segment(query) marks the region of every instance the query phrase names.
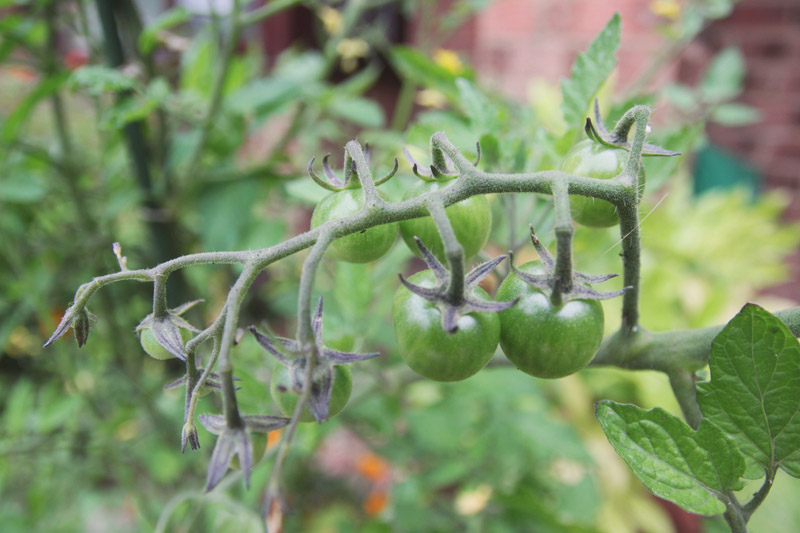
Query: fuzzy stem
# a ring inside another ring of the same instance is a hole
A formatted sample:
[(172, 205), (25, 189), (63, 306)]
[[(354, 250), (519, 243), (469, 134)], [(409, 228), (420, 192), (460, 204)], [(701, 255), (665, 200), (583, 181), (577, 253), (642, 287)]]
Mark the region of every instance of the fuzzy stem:
[(729, 501), (725, 503), (727, 507), (723, 516), (729, 527), (730, 527), (731, 533), (747, 533), (746, 520), (740, 508), (733, 495), (729, 493), (727, 496)]
[(457, 307), (464, 303), (464, 276), (465, 272), (464, 263), (464, 252), (454, 233), (451, 223), (442, 204), (436, 201), (430, 201), (427, 205), (442, 240), (450, 271), (446, 297), (449, 304)]
[(153, 317), (164, 317), (168, 315), (167, 298), (167, 281), (168, 275), (161, 273), (154, 276)]
[(295, 435), (300, 418), (306, 406), (311, 394), (313, 374), (317, 361), (315, 356), (316, 352), (320, 347), (313, 347), (313, 331), (311, 326), (312, 316), (311, 293), (316, 272), (325, 251), (333, 239), (333, 232), (329, 230), (321, 234), (303, 264), (298, 299), (298, 328), (296, 338), (303, 350), (309, 349), (306, 355), (306, 364), (303, 389), (299, 397), (290, 422), (281, 440), (273, 468), (267, 485), (265, 503), (265, 514), (270, 511), (274, 499), (278, 494), (284, 464), (288, 455), (289, 447)]
[(770, 491), (773, 485), (774, 481), (775, 472), (768, 472), (763, 483), (761, 488), (756, 492), (748, 503), (744, 505), (742, 509), (745, 521), (748, 521), (757, 508), (763, 503)]
[(311, 346), (313, 342), (312, 317), (312, 301), (311, 294), (317, 269), (325, 251), (333, 240), (333, 232), (329, 229), (321, 234), (303, 264), (298, 295), (298, 320), (296, 338), (303, 350)]
[(693, 429), (697, 430), (703, 418), (697, 399), (694, 375), (693, 373), (682, 369), (676, 369), (667, 373), (668, 375), (671, 387), (687, 422)]
[(574, 231), (570, 214), (570, 210), (568, 190), (568, 183), (562, 179), (555, 179), (551, 185), (555, 206), (555, 231), (557, 242), (557, 249), (553, 288), (550, 299), (553, 306), (560, 306), (563, 302), (562, 295), (572, 290), (572, 238)]
[(647, 124), (650, 114), (650, 109), (645, 106), (637, 106), (624, 115), (635, 118), (636, 130), (635, 135), (624, 171), (621, 178), (626, 187), (620, 199), (615, 202), (620, 219), (620, 229), (622, 244), (623, 276), (624, 286), (630, 287), (623, 296), (622, 321), (621, 330), (629, 334), (633, 333), (638, 326), (639, 313), (638, 304), (640, 289), (640, 260), (641, 248), (639, 228), (639, 211), (638, 207), (639, 197), (639, 171), (643, 146), (647, 135)]
[[(331, 231), (336, 238), (361, 231), (377, 225), (431, 215), (426, 206), (430, 201), (439, 201), (444, 208), (474, 195), (492, 193), (525, 192), (550, 193), (553, 179), (562, 179), (568, 182), (570, 191), (611, 201), (627, 189), (618, 180), (600, 180), (576, 176), (557, 171), (548, 171), (525, 174), (490, 174), (479, 171), (452, 146), (444, 135), (440, 133), (434, 136), (438, 146), (451, 157), (462, 175), (452, 185), (403, 202), (382, 204), (370, 212), (362, 211), (345, 218), (329, 222), (274, 246), (258, 250), (239, 252), (217, 252), (186, 255), (147, 269), (118, 272), (95, 278), (77, 289), (73, 306), (65, 313), (64, 321), (70, 321), (75, 311), (83, 308), (94, 293), (103, 286), (119, 281), (128, 280), (152, 282), (158, 273), (166, 274), (190, 266), (204, 264), (249, 264), (250, 275), (254, 276), (270, 264), (313, 245), (323, 231)], [(605, 339), (592, 365), (612, 365), (624, 368), (669, 371), (677, 367), (694, 372), (707, 364), (712, 340), (722, 326), (712, 328), (655, 333), (640, 329), (633, 334), (615, 334)], [(242, 289), (250, 284), (240, 277), (233, 289), (240, 295), (233, 295), (213, 324), (187, 343), (187, 350), (214, 336), (218, 335), (232, 307), (229, 302), (243, 296)], [(800, 307), (777, 313), (795, 335), (800, 334)], [(228, 339), (233, 339), (233, 329)]]
[[(357, 176), (365, 195), (364, 208), (370, 209), (384, 201), (379, 197), (372, 175), (363, 152), (362, 146), (356, 141), (349, 141), (346, 145), (346, 152), (352, 159), (355, 163)], [(349, 165), (346, 157), (345, 166), (345, 172)]]

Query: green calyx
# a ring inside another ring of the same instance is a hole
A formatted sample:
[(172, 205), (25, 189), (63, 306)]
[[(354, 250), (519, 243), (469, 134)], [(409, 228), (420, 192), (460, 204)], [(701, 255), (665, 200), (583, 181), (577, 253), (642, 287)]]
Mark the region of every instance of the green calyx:
[[(632, 113), (628, 112), (620, 119), (612, 132), (607, 130), (602, 120), (597, 99), (595, 99), (594, 108), (594, 113), (595, 123), (588, 117), (586, 118), (585, 131), (588, 137), (594, 141), (610, 148), (616, 148), (623, 149), (627, 151), (631, 150), (632, 145), (628, 140), (628, 135), (631, 128), (636, 124)], [(668, 157), (681, 155), (680, 152), (672, 151), (656, 145), (648, 143), (643, 143), (641, 156), (657, 156)]]
[(620, 296), (626, 292), (631, 287), (626, 287), (617, 291), (598, 291), (592, 288), (589, 284), (601, 283), (618, 276), (617, 274), (591, 275), (572, 270), (572, 282), (568, 291), (556, 292), (557, 283), (555, 270), (556, 264), (556, 259), (548, 249), (540, 242), (531, 227), (531, 239), (541, 261), (541, 266), (534, 272), (528, 273), (518, 270), (513, 263), (513, 254), (509, 251), (511, 271), (518, 277), (523, 280), (529, 285), (543, 292), (549, 292), (553, 305), (561, 305), (572, 300), (600, 300), (609, 299)]
[[(358, 174), (355, 162), (348, 151), (345, 149), (344, 160), (344, 179), (339, 178), (332, 169), (329, 163), (330, 152), (323, 157), (322, 164), (323, 171), (327, 180), (321, 178), (314, 172), (313, 167), (316, 158), (312, 157), (308, 165), (307, 170), (309, 175), (317, 184), (326, 189), (334, 192), (349, 189), (357, 189), (361, 187), (361, 180)], [(386, 182), (394, 176), (398, 169), (398, 161), (395, 157), (393, 169), (381, 178), (374, 181), (374, 185), (379, 185)], [(369, 144), (365, 144), (363, 151), (364, 158), (369, 164), (370, 152)]]

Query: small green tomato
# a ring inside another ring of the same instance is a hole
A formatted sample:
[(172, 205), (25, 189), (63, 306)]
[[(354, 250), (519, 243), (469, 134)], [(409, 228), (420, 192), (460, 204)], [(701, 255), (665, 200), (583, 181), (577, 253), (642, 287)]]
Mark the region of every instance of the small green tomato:
[[(299, 396), (292, 388), (289, 370), (284, 364), (277, 363), (274, 368), (270, 384), (270, 392), (273, 399), (282, 413), (289, 418), (293, 415)], [(352, 375), (350, 369), (344, 365), (334, 365), (333, 382), (328, 415), (330, 419), (343, 410), (349, 400), (352, 390)], [(314, 417), (306, 404), (299, 419), (300, 422), (316, 422)]]
[[(367, 263), (378, 259), (389, 251), (396, 239), (398, 231), (398, 224), (395, 222), (372, 227), (365, 230), (341, 237), (333, 241), (326, 251), (325, 255), (335, 260), (353, 263)], [(364, 191), (359, 188), (354, 189), (346, 189), (332, 193), (323, 199), (313, 211), (310, 227), (314, 228), (330, 221), (344, 218), (357, 212), (364, 206)], [(382, 199), (387, 200), (385, 195), (379, 193)]]

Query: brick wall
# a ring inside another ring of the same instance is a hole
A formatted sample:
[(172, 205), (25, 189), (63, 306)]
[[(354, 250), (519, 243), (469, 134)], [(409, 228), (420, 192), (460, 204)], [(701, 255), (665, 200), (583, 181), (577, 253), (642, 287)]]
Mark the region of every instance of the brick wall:
[(734, 128), (709, 125), (708, 134), (712, 141), (750, 161), (764, 174), (766, 186), (786, 189), (792, 200), (786, 217), (800, 220), (800, 0), (745, 0), (736, 6), (731, 16), (709, 26), (693, 45), (699, 58), (705, 51), (709, 57), (726, 46), (738, 46), (744, 55), (747, 71), (744, 94), (739, 100), (760, 110), (763, 121), (757, 124)]
[[(800, 220), (800, 0), (744, 0), (736, 5), (730, 17), (713, 23), (689, 46), (674, 64), (668, 64), (656, 83), (673, 80), (694, 84), (713, 54), (728, 46), (737, 46), (742, 50), (748, 71), (744, 95), (738, 100), (759, 109), (764, 120), (759, 124), (735, 128), (709, 125), (708, 135), (713, 142), (749, 161), (762, 173), (767, 186), (787, 189), (793, 199), (786, 217)], [(621, 92), (641, 74), (664, 47), (665, 42), (656, 31), (661, 19), (651, 11), (650, 2), (641, 0), (621, 0), (613, 2), (599, 2), (595, 0), (496, 0), (473, 21), (468, 42), (463, 39), (451, 44), (470, 56), (484, 80), (510, 96), (525, 100), (530, 82), (537, 77), (555, 81), (567, 76), (573, 61), (617, 10), (621, 15), (623, 24), (622, 42), (618, 56), (618, 87)]]
[(477, 17), (474, 45), (469, 52), (476, 66), (486, 79), (507, 94), (520, 98), (526, 98), (530, 79), (538, 77), (553, 81), (568, 76), (570, 66), (579, 52), (583, 51), (616, 11), (622, 16), (623, 35), (619, 58), (619, 83), (624, 86), (646, 67), (650, 60), (663, 46), (663, 40), (653, 31), (660, 19), (649, 9), (649, 2), (638, 0), (624, 0), (612, 2), (601, 2), (590, 0), (497, 0)]

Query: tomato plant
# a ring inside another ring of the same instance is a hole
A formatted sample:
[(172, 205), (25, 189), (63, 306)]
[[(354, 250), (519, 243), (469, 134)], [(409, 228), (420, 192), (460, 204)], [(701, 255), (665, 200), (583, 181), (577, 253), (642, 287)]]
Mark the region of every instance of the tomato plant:
[[(423, 376), (436, 381), (456, 381), (464, 379), (476, 373), (488, 363), (496, 349), (500, 333), (500, 324), (496, 313), (471, 313), (462, 315), (457, 322), (457, 331), (453, 333), (443, 330), (441, 313), (436, 304), (413, 293), (405, 286), (400, 286), (395, 294), (392, 310), (392, 318), (400, 356), (411, 369)], [(409, 281), (424, 287), (434, 287), (436, 279), (432, 271), (424, 270), (410, 277)], [(488, 295), (479, 287), (474, 293), (481, 299), (489, 300)]]
[[(458, 242), (463, 248), (465, 257), (470, 258), (474, 256), (486, 245), (491, 229), (491, 211), (487, 198), (482, 195), (477, 195), (447, 207), (445, 211), (451, 223)], [(414, 236), (418, 236), (439, 260), (444, 260), (444, 245), (432, 217), (423, 217), (400, 222), (400, 233), (410, 250), (419, 256), (420, 254), (414, 240)], [(437, 181), (430, 182), (421, 181), (406, 192), (403, 199), (408, 200), (432, 192), (437, 191), (449, 185), (449, 181)]]
[[(596, 412), (611, 442), (652, 491), (698, 514), (723, 515), (736, 533), (740, 533), (772, 485), (778, 468), (800, 477), (792, 436), (800, 435), (796, 380), (786, 379), (798, 365), (800, 349), (791, 337), (800, 330), (800, 307), (780, 315), (793, 329), (759, 309), (745, 308), (734, 327), (653, 333), (640, 325), (641, 245), (639, 207), (642, 157), (677, 155), (648, 143), (650, 107), (634, 105), (609, 132), (596, 111), (594, 127), (586, 120), (589, 137), (569, 151), (560, 170), (553, 170), (553, 157), (574, 141), (589, 103), (611, 72), (620, 35), (619, 16), (612, 19), (562, 85), (563, 117), (540, 129), (546, 109), (499, 104), (451, 54), (447, 66), (432, 64), (419, 51), (389, 47), (392, 65), (410, 79), (402, 98), (408, 113), (414, 90), (424, 87), (426, 100), (439, 93), (451, 104), (398, 136), (408, 118), (397, 112), (392, 135), (370, 130), (384, 147), (399, 152), (402, 139), (417, 144), (424, 128), (449, 129), (455, 145), (442, 130), (430, 136), (431, 172), (413, 164), (414, 174), (429, 179), (404, 192), (403, 202), (391, 202), (375, 188), (398, 170), (374, 180), (367, 150), (354, 140), (346, 144), (342, 180), (322, 161), (326, 182), (308, 168), (311, 179), (334, 193), (317, 203), (308, 233), (286, 237), (284, 225), (255, 245), (264, 225), (249, 226), (244, 212), (257, 211), (255, 180), (222, 179), (242, 161), (241, 143), (215, 120), (231, 121), (238, 136), (251, 132), (277, 110), (293, 109), (291, 123), (264, 165), (248, 169), (248, 176), (280, 176), (297, 162), (291, 149), (297, 129), (317, 118), (325, 123), (301, 141), (313, 144), (340, 126), (352, 112), (356, 125), (380, 128), (383, 112), (358, 95), (371, 85), (369, 67), (339, 92), (327, 80), (339, 76), (327, 50), (361, 47), (351, 23), (362, 19), (358, 2), (317, 12), (330, 35), (322, 54), (300, 54), (302, 62), (283, 58), (275, 64), (276, 79), (237, 86), (250, 68), (234, 61), (245, 21), (296, 2), (250, 8), (234, 1), (229, 29), (215, 33), (202, 50), (192, 50), (201, 66), (174, 85), (158, 78), (158, 61), (136, 78), (123, 71), (120, 57), (108, 69), (82, 70), (72, 79), (79, 88), (111, 87), (121, 98), (94, 98), (98, 108), (107, 100), (119, 103), (111, 114), (126, 140), (108, 146), (128, 146), (137, 171), (143, 199), (156, 240), (168, 234), (170, 208), (198, 199), (211, 215), (223, 204), (229, 216), (193, 218), (187, 234), (204, 238), (186, 249), (217, 249), (180, 256), (148, 268), (130, 268), (118, 245), (113, 249), (120, 269), (82, 284), (46, 346), (73, 327), (79, 348), (86, 343), (91, 327), (88, 301), (104, 286), (125, 280), (153, 285), (152, 310), (137, 327), (143, 348), (154, 357), (185, 362), (184, 375), (167, 386), (185, 386), (185, 396), (173, 408), (182, 419), (180, 449), (200, 450), (199, 422), (217, 439), (207, 467), (206, 491), (216, 488), (234, 462), (243, 460), (245, 486), (250, 482), (251, 443), (270, 430), (289, 425), (265, 484), (263, 508), (270, 527), (283, 528), (281, 501), (300, 501), (281, 475), (302, 421), (326, 422), (349, 402), (353, 377), (344, 365), (378, 355), (347, 353), (325, 345), (322, 333), (322, 297), (313, 308), (314, 291), (334, 296), (333, 327), (361, 342), (385, 346), (366, 322), (388, 313), (386, 272), (412, 268), (398, 253), (378, 265), (356, 268), (322, 263), (323, 256), (354, 263), (375, 262), (391, 248), (398, 232), (431, 269), (399, 281), (391, 314), (402, 366), (393, 357), (364, 373), (363, 396), (391, 391), (399, 394), (420, 375), (436, 381), (457, 381), (480, 372), (500, 346), (508, 357), (495, 362), (544, 378), (560, 378), (591, 364), (664, 372), (688, 423), (663, 413), (601, 402)], [(573, 271), (573, 222), (594, 226), (619, 225), (623, 290), (600, 294), (588, 285), (610, 278)], [(466, 260), (482, 251), (520, 250), (520, 219), (554, 235), (556, 257), (534, 239), (543, 268), (530, 262), (501, 280), (496, 302), (476, 286), (504, 259), (496, 256), (466, 273)], [(513, 478), (533, 478), (526, 491), (493, 478), (474, 491), (447, 467), (436, 472), (437, 494), (458, 492), (481, 504), (525, 506), (550, 482), (532, 469)], [(191, 304), (167, 309), (167, 280), (175, 281), (186, 267), (229, 264), (221, 285), (209, 277), (186, 278), (217, 296), (198, 331), (178, 316)], [(59, 132), (59, 150), (45, 151), (24, 140), (19, 145), (74, 184), (93, 175), (70, 151), (70, 144), (58, 86), (43, 85), (31, 98), (51, 98)], [(468, 434), (454, 415), (439, 413), (393, 419), (380, 413), (359, 429), (393, 434), (429, 434), (441, 428), (451, 440)], [(544, 440), (535, 421), (507, 418), (491, 427), (499, 442), (520, 428), (525, 460), (539, 455), (555, 467), (554, 457), (526, 449)], [(262, 361), (240, 346), (243, 328), (250, 329), (261, 346), (279, 361), (269, 383), (272, 402), (253, 401), (264, 390)], [(195, 131), (185, 116), (172, 116), (176, 104), (208, 88), (213, 101)], [(533, 411), (537, 383), (523, 379), (516, 388), (488, 387), (492, 394)], [(603, 310), (596, 299), (622, 296), (620, 330), (603, 340)], [(151, 51), (173, 23), (188, 22), (191, 13), (179, 9), (138, 42)], [(497, 242), (485, 247), (492, 226), (487, 195), (507, 196)], [(744, 472), (764, 472), (765, 484), (747, 504), (739, 501)], [(513, 530), (535, 529), (540, 523), (589, 530), (595, 525), (548, 514)], [(203, 87), (208, 60), (222, 40), (225, 45), (215, 87)], [(458, 146), (476, 136), (486, 148), (484, 168), (466, 158)], [(187, 137), (163, 144), (148, 162), (143, 138), (152, 125), (164, 142), (175, 133)], [(97, 240), (111, 242), (107, 227), (124, 227), (103, 217), (69, 229), (85, 233), (104, 228)], [(112, 332), (123, 322), (111, 300), (97, 303)], [(421, 404), (436, 410), (434, 395), (457, 388), (422, 384)], [(57, 42), (55, 2), (41, 6), (49, 15), (48, 42)], [(94, 380), (81, 371), (67, 388), (90, 392)], [(291, 338), (257, 332), (249, 319), (277, 331), (297, 326)], [(24, 117), (11, 114), (5, 137), (13, 140)], [(11, 187), (18, 201), (41, 194), (38, 188)], [(318, 197), (297, 180), (292, 195), (307, 201)], [(40, 56), (37, 43), (30, 56), (57, 73), (57, 60)], [(30, 417), (8, 416), (8, 427), (21, 433)], [(147, 172), (161, 162), (176, 165), (157, 174), (158, 186)], [(181, 255), (166, 241), (157, 248), (163, 258)], [(124, 351), (115, 344), (114, 364), (127, 371)], [(103, 30), (115, 33), (113, 13), (104, 13)], [(457, 505), (461, 526), (475, 510)], [(401, 530), (449, 529), (438, 524), (423, 524)], [(777, 378), (761, 389), (761, 368)], [(506, 408), (476, 413), (483, 423)], [(129, 440), (137, 430), (132, 424), (116, 434)], [(307, 249), (301, 263), (279, 262)], [(320, 95), (318, 103), (292, 99), (306, 94)], [(222, 393), (207, 401), (197, 399), (209, 389)], [(739, 365), (725, 365), (725, 358), (736, 350)], [(110, 202), (102, 211), (113, 212), (125, 202)], [(10, 331), (16, 342), (25, 342), (24, 332)], [(186, 198), (189, 182), (202, 191)], [(711, 381), (696, 374), (708, 364)], [(164, 373), (179, 366), (149, 365)], [(297, 272), (300, 279), (286, 282), (286, 273)], [(134, 305), (135, 319), (149, 311)], [(758, 430), (741, 436), (741, 424)], [(554, 199), (529, 201), (534, 193)], [(776, 391), (789, 401), (773, 403)], [(658, 426), (656, 447), (649, 430)], [(778, 421), (789, 429), (773, 433)], [(222, 100), (235, 93), (235, 106)], [(329, 431), (308, 431), (327, 439)], [(189, 145), (187, 155), (172, 149)], [(404, 501), (392, 512), (402, 516)], [(196, 333), (187, 339), (179, 327)]]
[[(391, 223), (377, 226), (339, 238), (333, 242), (326, 252), (327, 256), (333, 259), (354, 263), (364, 263), (376, 260), (389, 251), (397, 237), (398, 229), (398, 223)], [(364, 205), (364, 194), (361, 189), (355, 188), (334, 192), (323, 199), (313, 211), (310, 227), (314, 228), (323, 224), (352, 215), (359, 211)], [(386, 199), (385, 195), (381, 194), (382, 199)]]
[[(572, 147), (565, 156), (560, 167), (562, 171), (577, 175), (600, 179), (611, 179), (621, 174), (624, 169), (629, 153), (626, 149), (609, 147), (590, 139), (584, 139)], [(619, 223), (619, 217), (616, 206), (604, 200), (578, 195), (570, 195), (570, 205), (572, 217), (576, 222), (589, 227), (610, 227)], [(644, 167), (640, 165), (639, 179), (640, 197), (644, 190), (645, 184), (645, 176)]]
[[(507, 358), (519, 369), (536, 377), (553, 379), (573, 374), (588, 364), (597, 352), (603, 337), (604, 314), (601, 304), (596, 300), (573, 299), (556, 306), (552, 303), (549, 296), (541, 290), (531, 286), (513, 272), (501, 283), (496, 296), (498, 301), (508, 301), (519, 297), (519, 302), (514, 306), (499, 313), (501, 326), (500, 345)], [(518, 269), (527, 274), (540, 274), (544, 272), (541, 262), (535, 261), (523, 265)]]

